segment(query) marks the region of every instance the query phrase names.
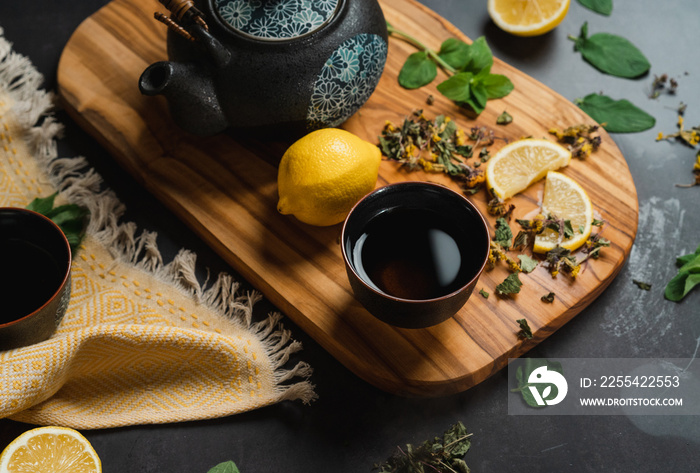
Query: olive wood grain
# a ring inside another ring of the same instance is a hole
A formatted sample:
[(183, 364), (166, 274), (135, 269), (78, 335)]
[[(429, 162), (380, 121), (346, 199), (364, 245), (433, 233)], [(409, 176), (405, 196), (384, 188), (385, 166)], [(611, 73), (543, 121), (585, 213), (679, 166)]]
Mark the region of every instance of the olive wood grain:
[[(473, 296), (455, 317), (432, 328), (412, 330), (392, 327), (376, 320), (355, 301), (347, 280), (339, 246), (340, 225), (323, 228), (309, 226), (277, 213), (276, 165), (290, 141), (276, 136), (258, 139), (236, 132), (203, 139), (183, 133), (170, 121), (163, 98), (143, 97), (136, 88), (139, 75), (149, 64), (165, 58), (165, 27), (152, 18), (158, 2), (142, 0), (115, 0), (82, 22), (64, 49), (58, 71), (59, 94), (72, 117), (110, 151), (115, 159), (281, 310), (350, 370), (374, 386), (399, 395), (431, 397), (467, 390), (505, 366), (509, 358), (518, 357), (558, 329), (588, 305), (611, 283), (629, 254), (637, 230), (638, 206), (635, 186), (622, 153), (604, 131), (602, 148), (586, 160), (573, 160), (563, 172), (578, 181), (591, 196), (596, 215), (607, 222), (602, 234), (613, 243), (598, 260), (588, 262), (574, 282), (563, 274), (554, 279), (542, 265), (521, 278), (524, 284), (519, 295), (508, 298), (496, 297), (493, 289), (509, 274), (503, 265), (484, 273)], [(486, 110), (475, 120), (435, 91), (434, 84), (419, 90), (405, 90), (396, 83), (399, 69), (414, 47), (392, 36), (386, 68), (379, 85), (369, 102), (342, 127), (374, 143), (387, 120), (398, 124), (417, 107), (431, 117), (444, 113), (456, 119), (463, 129), (482, 124), (494, 128), (498, 136), (513, 140), (524, 136), (549, 137), (548, 128), (594, 122), (576, 106), (532, 78), (497, 59), (492, 71), (510, 77), (516, 89), (504, 99), (490, 101)], [(387, 21), (436, 49), (448, 36), (469, 40), (449, 22), (412, 0), (381, 0)], [(457, 187), (442, 175), (405, 171), (392, 162), (382, 161), (378, 186), (405, 180), (428, 180)], [(511, 200), (516, 206), (514, 217), (522, 218), (536, 209), (543, 189), (542, 181)], [(517, 319), (526, 318), (535, 335), (532, 340), (519, 340)], [(495, 127), (496, 118), (505, 109), (515, 118), (511, 125)], [(480, 192), (470, 198), (486, 214), (487, 194)], [(547, 304), (539, 299), (550, 291), (557, 295), (553, 303)], [(487, 300), (476, 292), (482, 287), (492, 295)], [(493, 154), (504, 142), (499, 140), (491, 147)], [(426, 97), (432, 93), (435, 103), (427, 106)]]

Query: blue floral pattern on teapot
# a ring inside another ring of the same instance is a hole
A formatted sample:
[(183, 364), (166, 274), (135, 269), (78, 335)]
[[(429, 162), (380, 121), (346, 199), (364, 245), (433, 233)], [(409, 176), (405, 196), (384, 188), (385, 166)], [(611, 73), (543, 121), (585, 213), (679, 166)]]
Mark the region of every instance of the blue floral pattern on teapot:
[(287, 39), (296, 38), (315, 31), (332, 19), (340, 0), (269, 0), (264, 2), (260, 0), (216, 0), (216, 6), (221, 19), (237, 31), (262, 39)]
[(371, 34), (359, 34), (341, 44), (326, 61), (315, 83), (307, 114), (308, 129), (314, 129), (326, 126), (334, 127), (345, 121), (353, 114), (369, 99), (382, 73), (388, 50), (386, 42), (379, 36)]

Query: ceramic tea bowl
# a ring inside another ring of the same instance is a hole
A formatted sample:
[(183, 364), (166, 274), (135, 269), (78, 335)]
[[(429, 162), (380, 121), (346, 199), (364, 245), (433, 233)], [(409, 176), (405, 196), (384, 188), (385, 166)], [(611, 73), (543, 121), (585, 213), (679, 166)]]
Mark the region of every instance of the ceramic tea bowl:
[(0, 301), (0, 350), (6, 350), (34, 344), (45, 340), (51, 336), (65, 313), (70, 297), (71, 249), (66, 237), (57, 225), (45, 216), (27, 209), (3, 207), (0, 211)]
[(356, 298), (369, 312), (382, 321), (402, 328), (421, 328), (438, 324), (452, 317), (468, 300), (485, 266), (489, 254), (490, 238), (487, 223), (476, 207), (464, 196), (442, 185), (425, 182), (404, 182), (389, 185), (373, 191), (356, 204), (347, 217), (342, 229), (341, 246), (349, 281)]

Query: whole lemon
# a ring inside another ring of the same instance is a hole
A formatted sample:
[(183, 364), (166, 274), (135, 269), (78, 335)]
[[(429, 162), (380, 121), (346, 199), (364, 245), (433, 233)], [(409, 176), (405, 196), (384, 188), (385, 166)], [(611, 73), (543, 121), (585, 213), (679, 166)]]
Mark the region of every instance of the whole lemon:
[(279, 212), (286, 215), (291, 214), (304, 223), (319, 226), (328, 226), (342, 222), (355, 203), (368, 193), (373, 190), (376, 184), (381, 156), (379, 148), (347, 131), (334, 128), (327, 128), (314, 131), (301, 138), (289, 147), (280, 161), (278, 173)]

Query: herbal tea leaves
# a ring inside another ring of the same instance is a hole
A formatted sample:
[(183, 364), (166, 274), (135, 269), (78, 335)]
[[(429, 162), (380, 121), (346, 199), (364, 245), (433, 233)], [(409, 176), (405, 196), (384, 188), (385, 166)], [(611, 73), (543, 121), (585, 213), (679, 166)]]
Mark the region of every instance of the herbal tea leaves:
[(226, 461), (228, 462), (221, 463), (217, 465), (208, 471), (208, 473), (241, 473), (233, 461)]
[(28, 210), (32, 210), (45, 216), (52, 220), (64, 233), (70, 245), (72, 254), (75, 255), (78, 247), (84, 235), (86, 219), (89, 214), (87, 208), (72, 204), (61, 205), (54, 208), (54, 203), (57, 193), (45, 198), (35, 198), (27, 207)]
[(404, 449), (399, 448), (386, 462), (376, 466), (372, 469), (382, 473), (469, 473), (469, 469), (463, 458), (471, 447), (471, 438), (473, 434), (467, 432), (466, 428), (461, 422), (457, 422), (440, 437), (436, 437), (432, 440), (428, 440), (416, 447), (408, 443)]
[(523, 273), (529, 273), (533, 271), (538, 265), (538, 261), (528, 256), (523, 254), (524, 255), (518, 255), (520, 262), (520, 266)]
[(656, 122), (655, 118), (637, 107), (626, 99), (616, 100), (604, 95), (592, 93), (581, 99), (577, 99), (575, 102), (581, 109), (598, 122), (609, 132), (614, 133), (627, 133), (643, 131), (653, 127)]
[(575, 43), (575, 50), (581, 52), (584, 59), (602, 72), (624, 78), (636, 78), (647, 72), (651, 66), (648, 60), (641, 51), (628, 40), (619, 36), (607, 33), (598, 33), (588, 37), (588, 25), (586, 21), (582, 26), (579, 38), (569, 36)]
[(515, 321), (519, 324), (520, 330), (517, 335), (518, 335), (518, 338), (527, 339), (532, 339), (533, 335), (528, 323), (526, 319), (522, 318), (524, 319), (519, 319)]
[(667, 284), (664, 295), (668, 299), (675, 302), (679, 302), (696, 286), (700, 283), (700, 245), (694, 253), (678, 257), (676, 263), (679, 268), (678, 274)]
[(496, 223), (495, 230), (495, 235), (493, 241), (495, 242), (505, 249), (510, 248), (513, 236), (512, 231), (507, 221), (503, 218), (498, 218)]
[(613, 8), (613, 4), (612, 0), (578, 0), (579, 3), (585, 7), (595, 12), (606, 16), (610, 16), (612, 12)]
[(520, 280), (518, 276), (518, 272), (514, 272), (509, 275), (504, 281), (496, 286), (496, 293), (503, 296), (515, 294), (519, 293), (522, 286), (522, 282)]

